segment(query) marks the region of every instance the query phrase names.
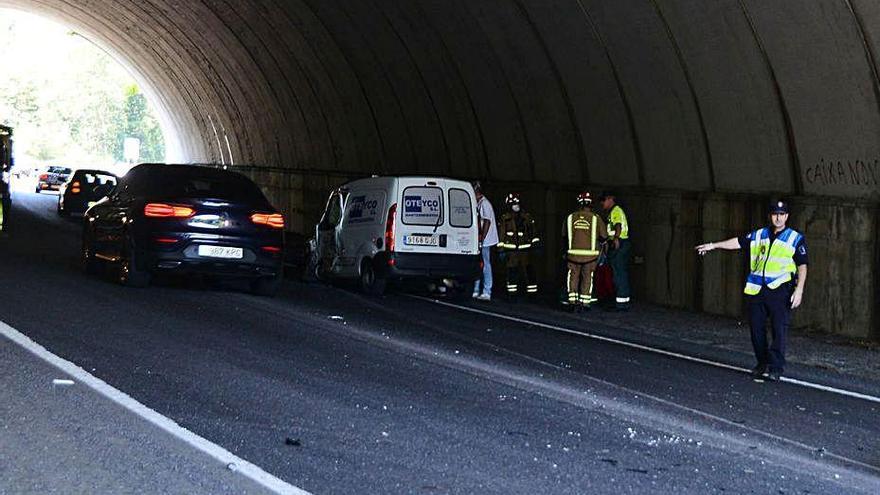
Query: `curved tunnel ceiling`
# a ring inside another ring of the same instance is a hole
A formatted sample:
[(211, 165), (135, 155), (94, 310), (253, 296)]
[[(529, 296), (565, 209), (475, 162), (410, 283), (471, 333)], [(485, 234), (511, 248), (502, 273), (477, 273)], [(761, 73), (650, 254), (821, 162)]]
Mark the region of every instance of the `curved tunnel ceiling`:
[(880, 185), (880, 84), (877, 55), (880, 51), (880, 3), (873, 0), (509, 0), (149, 0), (136, 1), (0, 0), (0, 4), (53, 18), (77, 30), (111, 52), (136, 73), (157, 106), (169, 138), (170, 160), (248, 163), (258, 166), (365, 173), (432, 173), (551, 184), (629, 185), (694, 191), (773, 192), (879, 199)]

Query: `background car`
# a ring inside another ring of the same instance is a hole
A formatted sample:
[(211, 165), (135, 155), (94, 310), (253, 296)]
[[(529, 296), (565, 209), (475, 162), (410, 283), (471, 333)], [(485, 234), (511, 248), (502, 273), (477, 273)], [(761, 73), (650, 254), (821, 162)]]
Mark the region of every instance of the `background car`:
[(58, 213), (63, 216), (74, 214), (83, 214), (91, 206), (99, 200), (111, 193), (117, 184), (117, 177), (111, 173), (99, 170), (80, 169), (73, 173), (69, 180), (62, 185), (58, 199)]
[(194, 273), (248, 279), (252, 293), (271, 296), (278, 290), (283, 274), (284, 218), (270, 203), (253, 181), (240, 174), (222, 169), (185, 165), (143, 164), (132, 168), (118, 183), (113, 193), (87, 210), (84, 217), (82, 245), (82, 261), (86, 271), (95, 273), (100, 262), (112, 263), (118, 282), (125, 286), (147, 286), (153, 274), (161, 272)]
[(62, 184), (63, 184), (69, 179), (72, 172), (71, 168), (56, 166), (50, 166), (43, 171), (38, 177), (35, 192), (39, 193), (45, 190), (60, 190)]

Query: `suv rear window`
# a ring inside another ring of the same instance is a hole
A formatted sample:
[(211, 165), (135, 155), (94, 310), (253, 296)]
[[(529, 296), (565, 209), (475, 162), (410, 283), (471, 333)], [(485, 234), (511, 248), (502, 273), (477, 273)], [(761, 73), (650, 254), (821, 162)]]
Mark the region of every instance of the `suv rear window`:
[[(266, 203), (267, 201), (259, 188), (249, 179), (236, 173), (230, 173), (193, 166), (190, 171), (183, 167), (154, 168), (145, 179), (144, 189), (147, 194), (173, 197), (203, 199), (219, 199), (237, 202)], [(136, 187), (140, 191), (142, 187)]]
[(470, 228), (473, 224), (473, 214), (474, 210), (470, 196), (468, 192), (462, 189), (454, 188), (449, 190), (449, 210), (450, 224), (452, 227), (465, 228)]
[(403, 199), (404, 207), (402, 213), (402, 223), (409, 225), (413, 225), (434, 226), (443, 224), (443, 190), (438, 187), (407, 187), (403, 193)]
[(70, 174), (72, 169), (63, 167), (55, 166), (50, 166), (47, 171), (48, 173), (63, 174)]

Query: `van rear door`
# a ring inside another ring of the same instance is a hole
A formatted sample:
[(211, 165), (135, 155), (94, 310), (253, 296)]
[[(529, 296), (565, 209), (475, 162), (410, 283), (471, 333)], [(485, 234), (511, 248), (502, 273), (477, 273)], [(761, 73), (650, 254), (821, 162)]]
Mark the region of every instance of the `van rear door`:
[(477, 254), (477, 235), (473, 193), (465, 182), (430, 178), (401, 178), (398, 185), (399, 197), (398, 220), (395, 232), (396, 251), (407, 253), (463, 254)]

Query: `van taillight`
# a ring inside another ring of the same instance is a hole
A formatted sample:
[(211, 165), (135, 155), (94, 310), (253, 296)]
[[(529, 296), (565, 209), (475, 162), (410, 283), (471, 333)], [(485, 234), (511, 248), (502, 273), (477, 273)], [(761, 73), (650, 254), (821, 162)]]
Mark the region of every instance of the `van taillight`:
[(385, 238), (385, 247), (387, 252), (393, 252), (395, 248), (394, 234), (395, 220), (397, 208), (397, 204), (395, 202), (389, 209), (388, 215), (386, 223)]

